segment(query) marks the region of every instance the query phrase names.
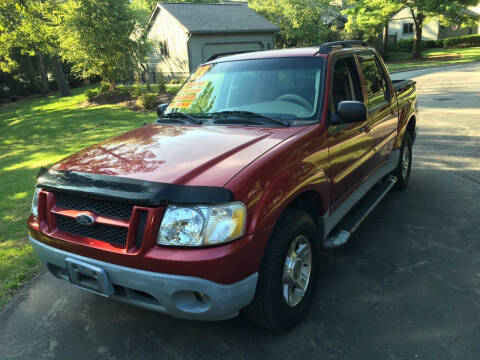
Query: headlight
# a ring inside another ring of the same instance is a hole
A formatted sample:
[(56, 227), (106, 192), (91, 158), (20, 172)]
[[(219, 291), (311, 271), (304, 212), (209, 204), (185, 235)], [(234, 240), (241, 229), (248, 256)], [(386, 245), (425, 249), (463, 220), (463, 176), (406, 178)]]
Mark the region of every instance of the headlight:
[(38, 204), (39, 192), (42, 190), (38, 188), (35, 188), (34, 194), (33, 197), (31, 209), (31, 213), (36, 217), (38, 217)]
[(170, 206), (166, 209), (159, 232), (157, 239), (157, 243), (161, 245), (178, 246), (206, 246), (229, 242), (235, 240), (243, 235), (245, 230), (246, 212), (245, 204), (238, 202), (217, 206), (194, 206), (190, 207)]

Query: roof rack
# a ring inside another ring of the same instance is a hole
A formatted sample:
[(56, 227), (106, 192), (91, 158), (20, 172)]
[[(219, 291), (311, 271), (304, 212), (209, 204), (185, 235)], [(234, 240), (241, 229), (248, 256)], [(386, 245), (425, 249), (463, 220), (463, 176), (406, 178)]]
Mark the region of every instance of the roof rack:
[(222, 53), (215, 54), (209, 57), (205, 62), (209, 62), (219, 58), (227, 56), (240, 54), (252, 52), (253, 51), (238, 51), (234, 52)]
[(343, 48), (364, 47), (368, 47), (368, 45), (365, 41), (359, 40), (346, 40), (344, 41), (338, 41), (325, 43), (320, 46), (318, 53), (321, 54), (328, 54), (332, 51), (338, 48)]

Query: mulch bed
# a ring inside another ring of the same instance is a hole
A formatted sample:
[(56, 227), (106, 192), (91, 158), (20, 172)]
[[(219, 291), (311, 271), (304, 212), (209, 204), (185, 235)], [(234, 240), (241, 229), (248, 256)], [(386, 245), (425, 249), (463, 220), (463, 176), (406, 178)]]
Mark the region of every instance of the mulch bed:
[[(100, 95), (91, 101), (87, 100), (77, 105), (81, 108), (85, 108), (108, 104), (113, 105), (125, 106), (129, 108), (133, 111), (144, 111), (137, 106), (137, 99), (133, 98), (126, 94), (118, 92), (115, 92), (104, 95)], [(162, 93), (157, 96), (158, 99), (157, 103), (160, 104), (168, 103), (173, 97), (173, 95), (166, 93)]]

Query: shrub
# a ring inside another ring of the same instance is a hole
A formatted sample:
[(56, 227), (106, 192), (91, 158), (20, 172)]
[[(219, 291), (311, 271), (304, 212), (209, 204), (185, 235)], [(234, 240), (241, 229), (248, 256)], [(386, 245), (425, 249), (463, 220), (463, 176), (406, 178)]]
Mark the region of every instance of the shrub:
[(166, 88), (165, 92), (168, 94), (172, 95), (176, 95), (179, 90), (180, 90), (181, 86), (180, 85), (176, 85), (174, 86), (170, 86), (167, 88)]
[(163, 83), (161, 83), (157, 85), (157, 89), (156, 89), (158, 93), (162, 93), (166, 92), (166, 87), (165, 83), (161, 82)]
[[(414, 39), (412, 38), (408, 38), (410, 39), (400, 39), (397, 43), (397, 47), (401, 50), (406, 50), (411, 51), (413, 48)], [(423, 49), (432, 48), (442, 47), (443, 43), (443, 40), (422, 40), (421, 48)]]
[(411, 38), (407, 39), (402, 39), (398, 40), (397, 45), (398, 48), (402, 50), (412, 50), (413, 48), (413, 39)]
[(437, 39), (439, 40), (435, 40), (436, 48), (442, 48), (444, 45), (444, 40), (442, 39)]
[(471, 35), (452, 38), (447, 38), (443, 40), (443, 46), (446, 48), (462, 48), (469, 47), (480, 46), (480, 34), (478, 35)]
[(436, 48), (437, 46), (436, 40), (425, 40), (427, 41), (422, 41), (422, 48)]
[(85, 92), (86, 98), (87, 96), (88, 101), (91, 101), (95, 99), (98, 95), (98, 91), (95, 89), (87, 89)]
[(131, 96), (134, 98), (139, 98), (143, 93), (143, 91), (140, 85), (134, 85), (131, 90)]
[(137, 105), (141, 110), (153, 109), (158, 102), (158, 99), (156, 94), (146, 93), (140, 96), (137, 100)]
[(102, 81), (99, 88), (100, 94), (105, 94), (109, 92), (110, 90), (110, 84), (106, 82)]
[(130, 97), (132, 89), (129, 87), (118, 87), (117, 90), (119, 94), (123, 96)]
[[(458, 37), (450, 38), (435, 40), (422, 40), (422, 49), (431, 48), (464, 48), (471, 47), (480, 46), (480, 34), (478, 35), (470, 35)], [(401, 50), (411, 51), (413, 48), (413, 39), (412, 38), (408, 39), (400, 39), (397, 43), (397, 48)]]
[(186, 78), (174, 78), (169, 81), (170, 84), (183, 84), (186, 80)]

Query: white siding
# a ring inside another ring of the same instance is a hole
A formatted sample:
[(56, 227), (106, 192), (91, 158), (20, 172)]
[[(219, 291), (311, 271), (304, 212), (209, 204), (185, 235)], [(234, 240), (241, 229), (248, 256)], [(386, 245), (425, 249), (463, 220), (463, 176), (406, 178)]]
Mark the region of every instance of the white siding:
[[(415, 34), (403, 34), (403, 24), (408, 23), (412, 23), (414, 22), (411, 14), (410, 9), (406, 8), (401, 10), (396, 14), (392, 18), (389, 23), (389, 28), (388, 35), (397, 35), (397, 39), (405, 39), (412, 38)], [(439, 24), (438, 20), (433, 20), (429, 22), (424, 24), (422, 32), (422, 40), (437, 40), (439, 35)]]
[[(153, 42), (154, 48), (152, 53), (149, 57), (149, 71), (153, 70), (159, 73), (162, 73), (168, 76), (172, 74), (177, 74), (177, 76), (188, 76), (189, 72), (188, 49), (187, 44), (189, 35), (186, 29), (174, 18), (166, 11), (160, 9), (147, 35), (147, 39)], [(166, 43), (168, 50), (168, 56), (161, 56), (158, 45), (162, 42)]]
[(440, 25), (438, 20), (434, 20), (424, 24), (422, 32), (422, 39), (425, 40), (438, 40), (439, 38), (439, 33)]
[[(480, 2), (477, 6), (473, 6), (468, 8), (470, 10), (479, 15), (480, 15)], [(480, 34), (480, 22), (478, 22), (473, 28), (472, 34), (476, 34), (476, 33)]]
[(197, 67), (211, 56), (218, 53), (227, 53), (239, 51), (248, 51), (272, 49), (274, 48), (274, 33), (253, 33), (251, 34), (193, 34), (188, 43), (190, 58), (190, 71), (194, 71)]

